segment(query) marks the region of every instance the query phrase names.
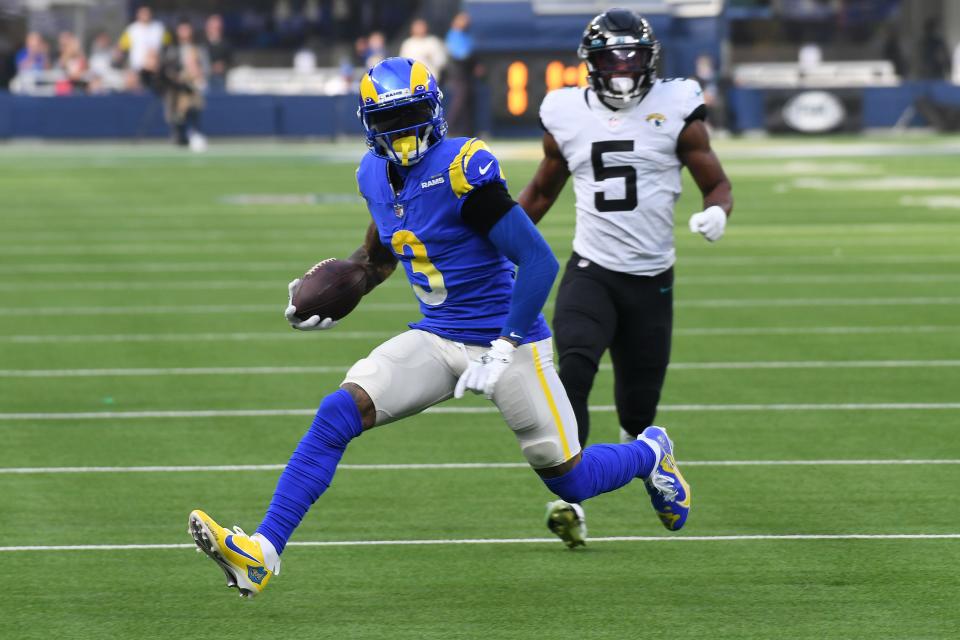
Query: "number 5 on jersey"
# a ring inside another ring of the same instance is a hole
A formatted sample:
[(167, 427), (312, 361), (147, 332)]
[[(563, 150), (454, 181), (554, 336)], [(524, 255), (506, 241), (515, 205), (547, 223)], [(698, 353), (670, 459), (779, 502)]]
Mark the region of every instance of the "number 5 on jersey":
[(391, 241), (393, 250), (399, 255), (406, 255), (406, 248), (409, 248), (412, 253), (411, 267), (414, 272), (426, 276), (430, 290), (424, 288), (411, 282), (412, 287), (417, 298), (425, 304), (435, 306), (442, 304), (447, 296), (447, 292), (442, 274), (430, 260), (425, 246), (411, 230), (401, 230), (393, 234)]
[(603, 154), (614, 152), (632, 152), (634, 148), (634, 140), (619, 140), (617, 141), (598, 141), (593, 143), (591, 149), (591, 158), (595, 181), (600, 182), (615, 178), (623, 178), (625, 183), (625, 197), (618, 199), (608, 199), (603, 191), (595, 192), (595, 207), (598, 212), (634, 211), (638, 206), (637, 191), (637, 174), (634, 167), (626, 165), (604, 165)]

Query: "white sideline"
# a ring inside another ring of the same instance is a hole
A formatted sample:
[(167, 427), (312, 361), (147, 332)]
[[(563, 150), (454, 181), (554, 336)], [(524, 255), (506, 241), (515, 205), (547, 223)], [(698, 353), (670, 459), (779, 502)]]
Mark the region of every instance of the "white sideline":
[[(30, 412), (0, 413), (0, 421), (108, 420), (113, 419), (170, 418), (270, 417), (287, 416), (314, 416), (317, 409), (238, 409), (234, 410), (156, 410), (101, 412)], [(697, 412), (756, 411), (851, 411), (954, 410), (960, 409), (960, 402), (941, 402), (937, 403), (830, 403), (814, 404), (792, 403), (757, 404), (674, 404), (660, 405), (659, 410), (666, 411)], [(495, 406), (434, 406), (423, 412), (429, 414), (491, 414), (499, 412)], [(614, 405), (590, 406), (591, 413), (611, 413), (617, 411)]]
[[(0, 336), (0, 343), (33, 344), (163, 342), (217, 342), (304, 339), (303, 333), (281, 328), (276, 331), (260, 332), (180, 333), (115, 334), (14, 335)], [(960, 331), (960, 325), (892, 325), (888, 326), (829, 326), (797, 327), (708, 327), (674, 328), (673, 335), (700, 336), (818, 335), (858, 335), (932, 333), (949, 333)], [(339, 329), (327, 336), (312, 336), (313, 339), (329, 339), (344, 340), (386, 338), (393, 337), (400, 331), (348, 331)]]
[[(942, 534), (912, 534), (779, 534), (729, 535), (705, 536), (617, 536), (589, 538), (591, 544), (613, 542), (723, 542), (746, 541), (811, 541), (834, 540), (949, 540), (960, 539), (960, 533)], [(398, 546), (469, 545), (496, 544), (558, 544), (556, 538), (493, 538), (489, 539), (443, 539), (310, 541), (292, 541), (286, 546), (317, 547)], [(195, 544), (178, 544), (50, 545), (0, 546), (0, 552), (47, 551), (82, 551), (195, 549)]]
[[(100, 466), (78, 467), (10, 467), (0, 468), (0, 475), (30, 475), (104, 473), (170, 473), (279, 471), (285, 468), (286, 464), (262, 464), (258, 465), (203, 465), (181, 466)], [(679, 460), (683, 466), (709, 467), (772, 466), (865, 466), (924, 465), (960, 465), (960, 459), (864, 459), (828, 460), (735, 460), (699, 461)], [(377, 471), (495, 469), (528, 469), (529, 465), (525, 463), (394, 463), (390, 464), (339, 464), (337, 470)]]
[[(861, 306), (905, 306), (960, 305), (960, 297), (913, 297), (857, 298), (836, 297), (832, 298), (732, 298), (692, 300), (680, 300), (674, 303), (676, 307), (705, 308), (783, 307)], [(199, 314), (278, 313), (278, 304), (236, 304), (232, 305), (143, 305), (121, 306), (76, 306), (69, 309), (70, 316)], [(0, 317), (59, 317), (63, 312), (63, 308), (35, 307), (0, 307)], [(353, 312), (415, 311), (415, 305), (411, 302), (381, 302), (361, 305)], [(543, 309), (553, 308), (553, 303), (547, 303)]]
[[(139, 368), (65, 369), (0, 369), (0, 378), (50, 378), (132, 376), (239, 375), (271, 375), (344, 373), (350, 368), (349, 364), (324, 366), (275, 366)], [(935, 367), (960, 367), (960, 360), (853, 360), (847, 361), (838, 360), (834, 361), (755, 361), (733, 362), (679, 362), (668, 365), (671, 370), (741, 370), (764, 369), (820, 369), (843, 368), (912, 368)], [(612, 371), (612, 365), (605, 363), (600, 365), (601, 370)]]

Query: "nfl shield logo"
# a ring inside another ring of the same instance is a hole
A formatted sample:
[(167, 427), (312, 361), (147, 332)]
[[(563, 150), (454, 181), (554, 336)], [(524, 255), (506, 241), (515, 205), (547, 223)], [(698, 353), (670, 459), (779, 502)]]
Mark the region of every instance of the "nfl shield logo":
[(404, 214), (404, 208), (402, 204), (398, 203), (397, 203), (395, 204), (394, 205), (394, 209), (396, 217), (401, 218)]

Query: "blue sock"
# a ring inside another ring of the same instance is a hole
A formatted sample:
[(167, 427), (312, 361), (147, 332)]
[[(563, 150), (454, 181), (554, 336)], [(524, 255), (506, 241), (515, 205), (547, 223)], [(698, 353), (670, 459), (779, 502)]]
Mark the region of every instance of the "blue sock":
[(624, 444), (598, 444), (587, 447), (583, 452), (581, 462), (569, 472), (559, 477), (542, 479), (547, 487), (560, 498), (570, 503), (579, 503), (602, 493), (612, 491), (627, 484), (636, 477), (648, 477), (657, 462), (657, 453), (641, 439)]
[(273, 497), (264, 519), (256, 530), (272, 543), (278, 554), (282, 552), (288, 540), (311, 506), (330, 485), (335, 471), (348, 443), (363, 432), (360, 413), (354, 401), (348, 392), (341, 389), (324, 398), (310, 428), (300, 441), (280, 477)]

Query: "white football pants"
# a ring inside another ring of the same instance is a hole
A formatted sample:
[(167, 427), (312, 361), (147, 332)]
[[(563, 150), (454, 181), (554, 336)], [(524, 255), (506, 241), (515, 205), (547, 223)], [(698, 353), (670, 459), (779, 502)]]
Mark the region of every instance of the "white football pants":
[[(383, 343), (349, 369), (344, 382), (358, 385), (369, 395), (376, 409), (376, 426), (382, 425), (420, 412), (452, 397), (456, 383), (470, 361), (481, 357), (489, 348), (455, 342), (421, 330), (410, 330)], [(513, 361), (498, 381), (492, 400), (516, 436), (524, 456), (533, 468), (542, 469), (556, 466), (570, 459), (580, 451), (576, 418), (554, 367), (552, 342), (550, 338), (522, 345), (515, 351)]]

